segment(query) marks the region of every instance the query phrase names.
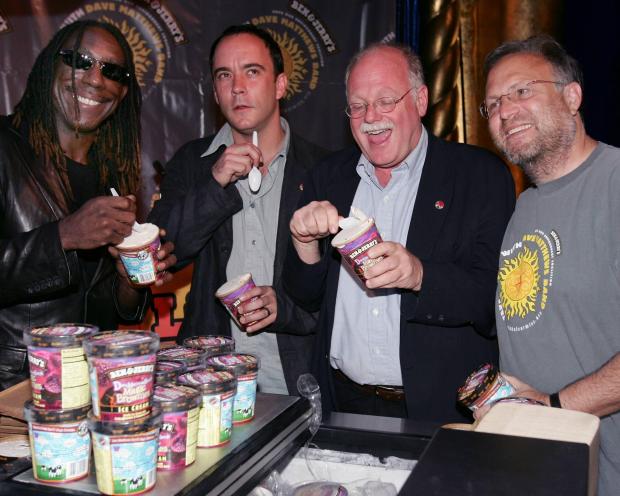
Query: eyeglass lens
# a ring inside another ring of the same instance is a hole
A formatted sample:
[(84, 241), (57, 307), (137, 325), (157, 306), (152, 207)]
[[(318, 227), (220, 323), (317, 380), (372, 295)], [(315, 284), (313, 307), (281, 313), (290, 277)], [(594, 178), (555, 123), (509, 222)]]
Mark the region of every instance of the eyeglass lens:
[[(77, 52), (75, 60), (75, 69), (87, 71), (96, 63), (99, 65), (102, 75), (110, 80), (124, 84), (129, 78), (129, 74), (126, 68), (117, 64), (99, 61), (88, 55), (78, 52)], [(72, 50), (63, 50), (59, 52), (64, 64), (72, 68), (74, 51)]]
[[(389, 113), (393, 111), (398, 103), (402, 101), (404, 98), (414, 87), (410, 87), (400, 98), (390, 97), (383, 97), (378, 99), (372, 103), (373, 107), (382, 113)], [(345, 106), (345, 113), (350, 117), (357, 118), (366, 114), (369, 104), (363, 103), (355, 103)]]

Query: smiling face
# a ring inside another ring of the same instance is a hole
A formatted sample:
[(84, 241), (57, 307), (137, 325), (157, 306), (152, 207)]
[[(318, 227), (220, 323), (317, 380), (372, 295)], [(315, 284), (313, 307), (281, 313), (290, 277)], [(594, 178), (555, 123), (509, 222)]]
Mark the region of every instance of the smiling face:
[(386, 97), (401, 98), (412, 86), (406, 60), (403, 54), (394, 48), (382, 47), (374, 49), (363, 55), (351, 70), (347, 84), (347, 94), (349, 104), (357, 103), (368, 104), (366, 114), (362, 117), (350, 118), (351, 131), (362, 152), (375, 167), (381, 169), (389, 169), (399, 165), (416, 146), (422, 131), (421, 117), (425, 115), (428, 101), (428, 91), (426, 87), (415, 88), (400, 101), (390, 113), (382, 113), (376, 110), (373, 105), (378, 99)]
[[(76, 130), (83, 135), (93, 134), (102, 123), (115, 111), (127, 92), (127, 86), (104, 77), (98, 64), (94, 63), (89, 70), (75, 70), (75, 96), (72, 86), (72, 68), (64, 64), (59, 56), (56, 63), (55, 76), (53, 86), (53, 102), (56, 113), (56, 119), (57, 129), (61, 139), (75, 134)], [(91, 27), (84, 32), (79, 51), (103, 62), (109, 62), (124, 66), (126, 62), (121, 48), (113, 35), (101, 28)], [(72, 50), (75, 38), (70, 38), (63, 48)]]
[[(524, 101), (511, 101), (505, 97), (501, 98), (500, 110), (489, 118), (489, 130), (495, 144), (508, 160), (521, 166), (529, 177), (538, 183), (542, 178), (552, 176), (562, 157), (566, 156), (575, 139), (577, 123), (575, 105), (570, 103), (571, 89), (570, 85), (566, 85), (559, 89), (555, 84), (531, 84), (533, 96)], [(513, 54), (502, 58), (489, 72), (486, 88), (486, 100), (491, 101), (507, 93), (517, 85), (536, 80), (555, 81), (559, 80), (552, 67), (546, 60), (539, 56), (531, 54)]]
[(279, 99), (284, 96), (288, 80), (283, 73), (276, 76), (269, 50), (260, 38), (246, 33), (229, 36), (221, 40), (215, 51), (213, 59), (213, 75), (215, 99), (227, 121), (233, 129), (233, 133), (248, 134), (255, 129), (259, 132), (271, 127), (280, 127)]

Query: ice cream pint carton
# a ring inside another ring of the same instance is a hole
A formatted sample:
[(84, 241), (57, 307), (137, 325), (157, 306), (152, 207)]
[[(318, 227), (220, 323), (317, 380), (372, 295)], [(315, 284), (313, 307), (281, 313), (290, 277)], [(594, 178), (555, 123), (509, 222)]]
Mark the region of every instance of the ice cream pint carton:
[(215, 295), (225, 307), (233, 319), (241, 329), (246, 328), (254, 323), (255, 321), (248, 323), (244, 325), (239, 322), (240, 314), (237, 307), (241, 304), (240, 296), (256, 286), (250, 273), (245, 273), (230, 280), (225, 283), (216, 291)]
[(515, 393), (514, 388), (493, 364), (488, 363), (481, 366), (470, 375), (459, 389), (457, 393), (459, 402), (471, 410), (474, 411), (484, 406), (492, 404)]
[(195, 461), (197, 442), (199, 407), (201, 401), (200, 392), (188, 386), (170, 384), (165, 386), (155, 386), (153, 398), (154, 407), (161, 409), (163, 415), (158, 447), (157, 470), (177, 470), (190, 465)]
[(89, 465), (91, 442), (86, 420), (90, 405), (69, 409), (40, 409), (35, 407), (32, 402), (27, 402), (24, 407), (25, 418), (28, 423), (32, 462), (33, 476), (37, 480), (49, 483), (64, 483), (80, 479), (87, 476), (89, 472)]
[(351, 210), (353, 215), (340, 221), (341, 231), (333, 238), (331, 243), (333, 247), (337, 249), (344, 261), (349, 265), (362, 281), (366, 281), (365, 271), (383, 259), (383, 257), (369, 258), (367, 251), (383, 241), (376, 227), (373, 219), (368, 217), (358, 209), (352, 206)]
[(158, 226), (148, 223), (144, 223), (134, 227), (131, 234), (124, 239), (120, 244), (116, 245), (122, 262), (132, 283), (136, 285), (149, 285), (155, 282), (158, 277), (156, 267), (158, 260), (156, 254), (161, 245)]
[(159, 335), (149, 331), (103, 331), (84, 341), (84, 345), (89, 365), (93, 415), (103, 421), (123, 421), (148, 416), (151, 409), (151, 397), (153, 392), (156, 355), (159, 345)]
[(221, 446), (231, 441), (233, 425), (233, 406), (237, 385), (237, 380), (234, 373), (222, 370), (216, 371), (209, 368), (183, 374), (178, 377), (178, 382), (196, 389), (201, 394), (201, 402), (198, 423), (198, 432), (197, 447), (202, 448), (211, 448)]
[(29, 328), (24, 331), (24, 341), (27, 346), (32, 390), (33, 406), (39, 409), (50, 409), (55, 410), (76, 408), (90, 404), (91, 399), (90, 395), (88, 367), (82, 344), (83, 340), (93, 335), (98, 331), (97, 327), (84, 324), (75, 324), (65, 323), (48, 326)]
[(219, 370), (224, 370), (233, 373), (237, 379), (237, 388), (234, 399), (233, 410), (233, 424), (239, 424), (251, 421), (255, 415), (256, 394), (258, 371), (260, 366), (260, 362), (258, 357), (254, 355), (242, 353), (228, 353), (212, 356), (207, 359), (207, 366)]
[(156, 483), (158, 440), (162, 419), (161, 411), (154, 408), (151, 414), (140, 419), (108, 422), (96, 418), (90, 413), (87, 418), (88, 426), (92, 436), (93, 451), (95, 464), (97, 487), (101, 493), (109, 495), (131, 495), (143, 493), (151, 489)]
[(231, 352), (235, 351), (235, 343), (234, 338), (228, 336), (214, 335), (201, 335), (184, 338), (183, 345), (187, 347), (197, 348), (205, 350), (208, 357), (217, 354)]

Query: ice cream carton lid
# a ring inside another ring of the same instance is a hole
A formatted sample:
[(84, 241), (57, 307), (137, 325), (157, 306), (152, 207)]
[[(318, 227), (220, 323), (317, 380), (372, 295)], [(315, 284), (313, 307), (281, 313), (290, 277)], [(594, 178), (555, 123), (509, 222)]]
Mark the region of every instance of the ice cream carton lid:
[(85, 324), (73, 323), (62, 323), (46, 326), (27, 328), (24, 332), (24, 341), (26, 345), (45, 347), (62, 347), (81, 346), (84, 339), (96, 333), (99, 329), (97, 326)]
[(154, 404), (160, 407), (163, 413), (189, 410), (198, 406), (201, 402), (200, 393), (194, 388), (188, 386), (175, 384), (168, 385), (157, 385), (154, 389), (153, 400)]
[(35, 407), (31, 400), (24, 404), (24, 417), (26, 421), (31, 422), (45, 424), (56, 424), (81, 421), (86, 419), (88, 414), (91, 409), (91, 405), (68, 409), (42, 409)]
[(367, 218), (362, 220), (356, 225), (343, 229), (335, 235), (331, 242), (332, 246), (336, 248), (342, 248), (369, 230), (374, 224), (374, 218)]
[(322, 481), (318, 482), (305, 483), (294, 488), (292, 496), (348, 496), (348, 492), (346, 488), (340, 484), (335, 482)]
[(156, 384), (175, 383), (177, 375), (178, 375), (186, 371), (186, 364), (179, 361), (170, 360), (166, 361), (156, 361), (155, 376), (155, 380)]
[(123, 250), (128, 250), (142, 247), (151, 244), (159, 235), (159, 226), (149, 223), (143, 223), (133, 227), (130, 235), (124, 238), (124, 239), (120, 244), (116, 245), (117, 248)]
[(488, 363), (482, 365), (469, 375), (462, 386), (457, 390), (458, 401), (462, 403), (463, 405), (468, 406), (475, 402), (493, 383), (496, 379), (499, 372), (493, 364)]
[(172, 360), (181, 362), (188, 365), (202, 361), (206, 358), (206, 351), (201, 349), (184, 346), (177, 346), (175, 347), (163, 349), (157, 352), (157, 360)]
[(246, 273), (230, 279), (217, 289), (215, 296), (218, 298), (222, 298), (235, 291), (253, 279), (251, 273)]
[(94, 416), (92, 409), (89, 413), (87, 418), (89, 430), (96, 433), (110, 435), (142, 434), (155, 429), (159, 429), (162, 421), (162, 414), (161, 409), (157, 407), (153, 407), (149, 415), (141, 418), (121, 421), (117, 420), (109, 421), (103, 421)]
[(220, 370), (229, 370), (233, 372), (237, 375), (240, 375), (257, 371), (260, 366), (260, 362), (257, 356), (243, 353), (225, 353), (221, 354), (215, 355), (207, 358), (207, 365)]
[(128, 330), (115, 330), (111, 331), (105, 331), (90, 337), (84, 341), (84, 347), (87, 355), (96, 357), (109, 358), (132, 356), (137, 356), (155, 353), (159, 347), (159, 336), (155, 333), (150, 331)]
[(177, 383), (187, 385), (195, 388), (204, 394), (234, 390), (237, 384), (237, 380), (235, 376), (232, 372), (221, 370), (217, 371), (212, 369), (202, 369), (182, 374), (177, 377)]
[(179, 373), (185, 370), (185, 364), (180, 361), (170, 360), (158, 360), (156, 364), (156, 372), (174, 372)]
[(227, 352), (234, 351), (235, 346), (235, 342), (232, 337), (219, 335), (202, 335), (200, 336), (194, 336), (184, 339), (183, 344), (184, 346), (206, 350), (208, 354)]

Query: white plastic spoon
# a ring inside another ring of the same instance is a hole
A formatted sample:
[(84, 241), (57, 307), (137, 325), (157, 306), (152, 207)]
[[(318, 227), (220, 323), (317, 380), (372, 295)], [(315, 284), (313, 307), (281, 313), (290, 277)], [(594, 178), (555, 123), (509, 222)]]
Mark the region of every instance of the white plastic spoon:
[[(248, 181), (250, 189), (253, 193), (257, 193), (260, 188), (262, 179), (262, 175), (258, 168), (254, 165), (248, 175)], [(252, 144), (258, 148), (258, 135), (255, 129), (252, 134)]]
[[(142, 228), (141, 224), (140, 224), (136, 221), (134, 221), (134, 223), (132, 227), (132, 231), (140, 231)], [(111, 187), (110, 189), (112, 196), (114, 196), (118, 197), (119, 195), (117, 191), (116, 191), (114, 187)]]

